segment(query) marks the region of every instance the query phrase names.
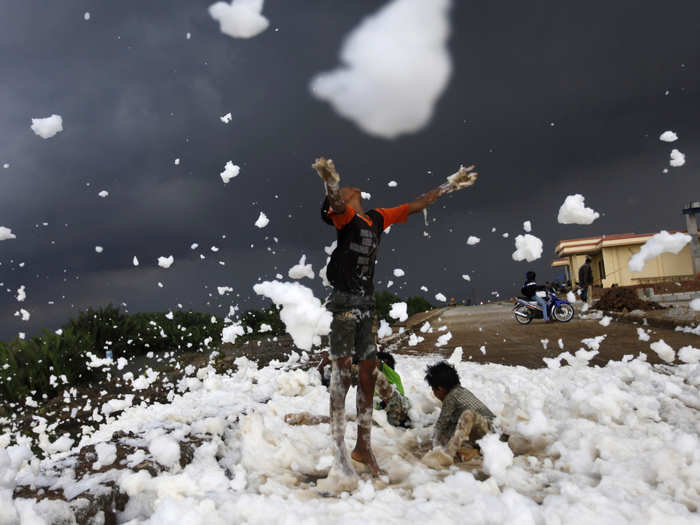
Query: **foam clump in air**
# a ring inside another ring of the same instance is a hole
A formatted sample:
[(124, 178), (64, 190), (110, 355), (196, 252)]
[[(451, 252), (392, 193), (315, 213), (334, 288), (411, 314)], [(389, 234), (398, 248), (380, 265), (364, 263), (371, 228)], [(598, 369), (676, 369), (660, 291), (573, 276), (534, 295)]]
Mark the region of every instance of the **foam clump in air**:
[(393, 331), (391, 327), (388, 322), (384, 319), (380, 319), (380, 324), (377, 333), (377, 335), (380, 339), (392, 335)]
[(224, 184), (228, 184), (229, 181), (239, 175), (240, 171), (240, 167), (234, 164), (230, 160), (225, 164), (224, 171), (219, 174)]
[(407, 310), (407, 302), (398, 302), (392, 304), (389, 312), (389, 316), (394, 319), (396, 319), (401, 322), (405, 321), (408, 317)]
[(585, 197), (580, 194), (568, 195), (559, 210), (557, 221), (561, 224), (573, 224), (588, 225), (593, 223), (596, 219), (600, 217), (600, 214), (592, 209), (585, 206)]
[(101, 190), (98, 194), (99, 197), (102, 198), (106, 198), (109, 194), (110, 193), (106, 190)]
[(235, 343), (237, 337), (241, 337), (245, 335), (245, 328), (239, 323), (235, 323), (223, 328), (222, 333), (222, 343)]
[(665, 131), (660, 135), (659, 140), (666, 142), (673, 142), (677, 140), (678, 138), (677, 134), (672, 131), (669, 130)]
[(662, 231), (656, 234), (646, 241), (639, 251), (632, 256), (627, 264), (631, 272), (642, 272), (647, 260), (658, 256), (663, 253), (669, 253), (678, 254), (691, 240), (691, 236), (681, 232), (671, 234), (663, 229)]
[(320, 344), (322, 335), (327, 335), (330, 331), (330, 324), (332, 320), (332, 314), (325, 309), (318, 298), (314, 296), (312, 290), (296, 282), (264, 281), (253, 286), (255, 293), (270, 298), (276, 305), (281, 307), (280, 318), (285, 325), (286, 330), (292, 338), (297, 347), (304, 350), (310, 350), (312, 346)]
[(346, 37), (340, 56), (341, 66), (335, 70), (318, 74), (311, 82), (311, 92), (318, 98), (329, 102), (338, 114), (351, 120), (368, 134), (390, 139), (406, 133), (413, 133), (426, 126), (431, 119), (436, 102), (447, 86), (452, 67), (447, 45), (449, 30), (448, 12), (451, 4), (450, 0), (393, 0), (375, 13), (367, 17)]
[(254, 225), (259, 228), (264, 228), (269, 224), (269, 220), (266, 215), (262, 212), (260, 212), (260, 214)]
[(395, 268), (393, 271), (393, 275), (398, 278), (398, 277), (402, 277), (405, 276), (405, 272), (404, 270), (399, 268)]
[(62, 121), (62, 116), (53, 113), (50, 117), (42, 118), (32, 118), (32, 123), (31, 128), (34, 133), (44, 139), (47, 139), (52, 137), (63, 130)]
[(517, 261), (521, 261), (525, 260), (531, 262), (540, 258), (543, 251), (543, 244), (540, 239), (530, 234), (526, 234), (524, 235), (518, 235), (515, 240), (515, 250), (512, 255), (513, 260)]
[(472, 235), (470, 235), (467, 240), (467, 244), (471, 246), (478, 244), (480, 242), (480, 238)]
[(175, 256), (171, 255), (167, 257), (162, 256), (158, 258), (158, 266), (159, 266), (166, 269), (170, 267), (174, 262), (174, 257)]
[(0, 226), (0, 241), (12, 239), (16, 239), (16, 235), (12, 233), (11, 229), (4, 226)]
[(679, 167), (685, 165), (685, 155), (677, 149), (673, 149), (670, 154), (670, 158), (669, 165), (673, 167)]
[(300, 258), (299, 263), (290, 268), (288, 272), (288, 276), (293, 279), (301, 279), (305, 277), (312, 279), (316, 276), (312, 268), (312, 264), (306, 264), (306, 256), (305, 254)]
[(436, 300), (442, 302), (446, 302), (447, 300), (446, 296), (445, 295), (441, 293), (438, 293), (434, 296)]
[(523, 227), (524, 231), (529, 233), (532, 229), (532, 225), (530, 220), (527, 220), (523, 222)]
[(217, 2), (209, 7), (209, 15), (219, 22), (221, 32), (234, 38), (251, 38), (261, 33), (267, 29), (269, 25), (269, 20), (261, 14), (263, 6), (263, 0), (233, 0), (231, 4), (224, 2)]

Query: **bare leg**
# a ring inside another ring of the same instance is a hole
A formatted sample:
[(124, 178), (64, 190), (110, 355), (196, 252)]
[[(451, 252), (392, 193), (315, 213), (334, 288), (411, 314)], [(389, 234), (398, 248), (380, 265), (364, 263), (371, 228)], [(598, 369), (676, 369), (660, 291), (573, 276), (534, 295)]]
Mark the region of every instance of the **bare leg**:
[(359, 362), (359, 374), (356, 406), (358, 415), (357, 420), (358, 428), (356, 445), (351, 455), (354, 460), (367, 465), (375, 476), (379, 473), (379, 468), (371, 447), (371, 432), (373, 405), (373, 395), (376, 379), (376, 361), (372, 360), (364, 360)]
[(375, 375), (376, 378), (375, 389), (380, 399), (386, 403), (388, 403), (391, 399), (395, 390), (394, 386), (390, 384), (386, 377), (383, 373), (379, 373)]
[(402, 396), (395, 386), (391, 384), (383, 373), (379, 372), (376, 376), (375, 390), (379, 397), (384, 402), (387, 416), (387, 421), (392, 425), (399, 426), (408, 420), (408, 412), (410, 405), (405, 397)]
[[(465, 410), (461, 415), (454, 432), (448, 442), (444, 447), (436, 446), (422, 458), (422, 462), (428, 466), (435, 469), (443, 468), (452, 465), (456, 454), (460, 449), (461, 444), (465, 441), (468, 441), (477, 416), (472, 410)], [(464, 451), (463, 456), (474, 456)]]
[(355, 477), (355, 472), (349, 459), (345, 443), (345, 428), (346, 424), (345, 415), (345, 400), (351, 381), (351, 375), (352, 357), (346, 357), (331, 361), (332, 366), (330, 390), (330, 417), (332, 438), (334, 445), (334, 466), (343, 475), (349, 477)]
[(464, 441), (468, 441), (473, 427), (476, 415), (472, 410), (465, 410), (461, 415), (456, 426), (454, 433), (444, 448), (447, 455), (454, 457), (457, 451), (461, 446)]

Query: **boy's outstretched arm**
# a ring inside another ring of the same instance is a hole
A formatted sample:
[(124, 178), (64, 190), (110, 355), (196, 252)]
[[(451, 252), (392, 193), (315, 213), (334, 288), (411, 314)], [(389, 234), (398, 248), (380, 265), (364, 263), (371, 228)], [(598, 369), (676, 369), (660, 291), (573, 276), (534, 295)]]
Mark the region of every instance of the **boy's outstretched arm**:
[(454, 191), (468, 187), (474, 184), (477, 179), (477, 174), (474, 170), (474, 166), (465, 167), (461, 166), (457, 172), (447, 178), (447, 181), (437, 188), (428, 192), (409, 203), (409, 214), (420, 212), (439, 198)]
[(341, 195), (339, 183), (340, 177), (335, 168), (333, 161), (324, 157), (321, 157), (316, 159), (312, 166), (324, 182), (332, 210), (340, 215), (345, 211), (346, 205)]
[(428, 206), (436, 201), (441, 195), (441, 189), (438, 187), (424, 194), (412, 201), (408, 203), (409, 208), (408, 215), (412, 214), (417, 213), (428, 207)]

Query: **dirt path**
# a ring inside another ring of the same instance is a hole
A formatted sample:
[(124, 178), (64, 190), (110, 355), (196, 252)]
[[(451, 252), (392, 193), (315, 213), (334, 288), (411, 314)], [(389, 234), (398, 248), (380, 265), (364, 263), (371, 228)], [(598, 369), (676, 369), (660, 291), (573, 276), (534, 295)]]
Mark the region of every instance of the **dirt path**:
[[(603, 366), (610, 360), (620, 360), (626, 353), (636, 356), (641, 352), (646, 353), (650, 363), (663, 363), (650, 348), (650, 343), (662, 339), (676, 350), (687, 345), (700, 347), (700, 337), (666, 328), (644, 327), (651, 330), (649, 342), (640, 341), (637, 334), (637, 325), (626, 322), (614, 321), (607, 327), (601, 326), (597, 320), (584, 320), (576, 318), (568, 323), (556, 323), (546, 324), (541, 320), (535, 320), (529, 325), (521, 326), (513, 320), (511, 302), (468, 307), (462, 306), (444, 308), (433, 312), (433, 317), (424, 312), (418, 323), (413, 317), (405, 323), (406, 327), (425, 337), (424, 341), (413, 347), (404, 344), (397, 353), (412, 354), (437, 353), (448, 357), (456, 346), (463, 346), (463, 359), (481, 363), (494, 363), (525, 366), (529, 368), (539, 368), (545, 366), (542, 357), (554, 357), (564, 351), (574, 352), (584, 346), (580, 340), (606, 334), (606, 338), (600, 346), (599, 354), (590, 361), (592, 366)], [(438, 336), (450, 330), (453, 337), (443, 348), (435, 348)], [(417, 330), (426, 318), (430, 318), (434, 333), (421, 333)], [(560, 349), (557, 343), (561, 337), (565, 350)], [(542, 345), (542, 339), (548, 339), (547, 350)], [(447, 330), (440, 332), (436, 329), (447, 325)], [(479, 349), (485, 345), (485, 356)]]

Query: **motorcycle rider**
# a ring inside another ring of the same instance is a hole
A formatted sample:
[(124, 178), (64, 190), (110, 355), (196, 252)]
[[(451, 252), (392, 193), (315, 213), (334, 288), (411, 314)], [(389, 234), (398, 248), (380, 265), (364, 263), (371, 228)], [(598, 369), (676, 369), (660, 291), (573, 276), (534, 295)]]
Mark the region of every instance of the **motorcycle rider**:
[(547, 301), (545, 297), (541, 297), (536, 292), (547, 291), (546, 286), (537, 285), (536, 280), (536, 274), (533, 270), (526, 273), (526, 279), (525, 283), (521, 289), (521, 292), (528, 300), (537, 302), (541, 308), (543, 313), (544, 322), (550, 322)]

